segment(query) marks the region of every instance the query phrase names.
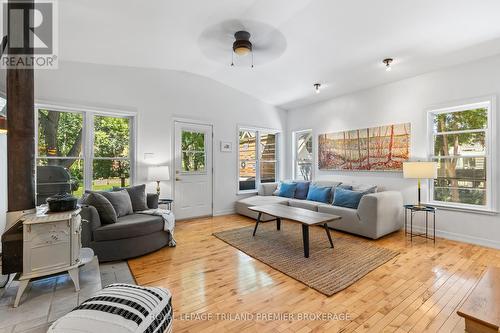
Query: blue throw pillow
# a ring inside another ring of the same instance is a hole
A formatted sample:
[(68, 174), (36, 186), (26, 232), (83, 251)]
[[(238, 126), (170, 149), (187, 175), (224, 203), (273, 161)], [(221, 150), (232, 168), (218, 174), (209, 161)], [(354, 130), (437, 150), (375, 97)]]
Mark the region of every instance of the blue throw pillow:
[(286, 183), (282, 182), (280, 185), (279, 194), (277, 194), (281, 197), (292, 198), (294, 198), (295, 193), (296, 191), (297, 183)]
[(348, 208), (357, 209), (359, 205), (361, 198), (367, 193), (349, 190), (340, 188), (336, 188), (335, 193), (333, 205), (336, 206), (344, 207)]
[(298, 199), (302, 199), (302, 200), (306, 199), (308, 194), (310, 183), (311, 182), (298, 182), (297, 185), (295, 192), (295, 198)]
[(310, 185), (308, 191), (307, 200), (315, 201), (324, 203), (328, 203), (329, 201), (331, 191), (331, 187), (319, 187), (314, 185)]

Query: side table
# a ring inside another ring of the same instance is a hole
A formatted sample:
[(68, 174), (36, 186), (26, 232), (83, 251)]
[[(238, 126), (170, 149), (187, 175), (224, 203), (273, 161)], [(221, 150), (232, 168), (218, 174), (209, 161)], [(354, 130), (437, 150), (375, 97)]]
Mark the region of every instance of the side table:
[(159, 199), (158, 204), (161, 205), (166, 205), (168, 210), (172, 210), (172, 204), (174, 200), (170, 199)]
[[(405, 235), (410, 237), (411, 242), (414, 237), (420, 237), (432, 240), (435, 244), (435, 236), (436, 214), (436, 208), (431, 206), (421, 205), (422, 206), (414, 205), (404, 205), (405, 213)], [(425, 212), (425, 233), (413, 233), (413, 218), (414, 214), (420, 212)], [(429, 214), (433, 214), (433, 220), (432, 237), (429, 236)], [(408, 231), (408, 211), (410, 214), (410, 231)]]

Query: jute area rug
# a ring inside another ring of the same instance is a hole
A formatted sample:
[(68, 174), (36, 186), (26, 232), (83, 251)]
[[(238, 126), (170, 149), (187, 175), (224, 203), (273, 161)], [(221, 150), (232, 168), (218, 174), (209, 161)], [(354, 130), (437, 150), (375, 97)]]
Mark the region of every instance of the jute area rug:
[(331, 231), (334, 239), (334, 249), (330, 247), (325, 230), (320, 227), (309, 227), (310, 247), (310, 258), (304, 258), (301, 224), (288, 222), (282, 223), (281, 231), (276, 230), (276, 222), (260, 223), (255, 237), (252, 237), (253, 227), (247, 227), (214, 233), (216, 237), (256, 259), (318, 291), (325, 295), (330, 296), (346, 288), (360, 279), (371, 271), (382, 265), (399, 254), (395, 251), (374, 246), (374, 241), (360, 238), (353, 239), (349, 238), (336, 238), (333, 230)]

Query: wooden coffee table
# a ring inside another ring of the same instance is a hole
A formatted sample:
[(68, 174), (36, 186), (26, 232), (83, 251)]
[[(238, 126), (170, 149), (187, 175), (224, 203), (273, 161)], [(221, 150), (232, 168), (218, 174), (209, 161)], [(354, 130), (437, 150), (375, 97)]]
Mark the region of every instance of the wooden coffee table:
[(323, 225), (332, 248), (334, 248), (333, 241), (327, 223), (333, 221), (341, 219), (341, 216), (317, 212), (301, 208), (287, 206), (280, 204), (272, 204), (268, 205), (265, 205), (249, 207), (250, 210), (258, 212), (258, 216), (255, 227), (252, 235), (255, 236), (258, 226), (261, 221), (262, 214), (266, 214), (275, 217), (277, 224), (277, 230), (280, 230), (281, 226), (281, 219), (285, 219), (302, 224), (302, 230), (304, 251), (304, 255), (307, 259), (309, 256), (309, 226), (314, 225)]

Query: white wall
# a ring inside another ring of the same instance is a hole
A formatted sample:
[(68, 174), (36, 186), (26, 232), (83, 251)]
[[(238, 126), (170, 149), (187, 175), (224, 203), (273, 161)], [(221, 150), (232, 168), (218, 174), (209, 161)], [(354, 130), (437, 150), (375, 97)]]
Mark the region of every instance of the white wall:
[[(314, 147), (317, 148), (317, 135), (322, 133), (369, 127), (394, 123), (411, 122), (412, 130), (411, 155), (415, 158), (425, 158), (427, 154), (427, 110), (429, 106), (472, 98), (500, 94), (500, 57), (494, 57), (477, 62), (419, 76), (347, 95), (298, 109), (289, 110), (288, 122), (287, 149), (292, 156), (291, 131), (310, 128), (314, 131)], [(447, 210), (439, 210), (437, 217), (437, 231), (441, 236), (500, 248), (500, 216), (459, 212)], [(416, 203), (416, 181), (402, 179), (401, 173), (353, 172), (333, 172), (319, 171), (315, 160), (315, 179), (330, 178), (359, 183), (375, 183), (383, 188), (402, 191), (406, 203)], [(287, 165), (287, 175), (292, 176), (292, 162)], [(500, 145), (496, 144), (493, 148), (500, 158)], [(499, 180), (500, 169), (497, 164), (495, 171)], [(500, 124), (496, 126), (500, 131)]]
[[(210, 121), (214, 127), (214, 184), (215, 188), (214, 211), (216, 215), (233, 212), (234, 203), (237, 199), (237, 160), (236, 149), (231, 153), (221, 153), (219, 147), (220, 140), (231, 141), (235, 148), (238, 124), (255, 126), (285, 130), (285, 120), (286, 112), (259, 101), (249, 96), (210, 79), (183, 72), (63, 62), (58, 70), (36, 72), (35, 91), (37, 101), (41, 101), (68, 106), (78, 105), (90, 108), (101, 108), (122, 109), (126, 111), (137, 111), (138, 117), (137, 148), (138, 165), (137, 184), (146, 182), (147, 164), (166, 164), (171, 165), (173, 128), (173, 117)], [(162, 184), (162, 196), (171, 197), (171, 183)], [(155, 153), (155, 159), (145, 161), (143, 153)], [(155, 192), (155, 184), (148, 183), (149, 191)]]

